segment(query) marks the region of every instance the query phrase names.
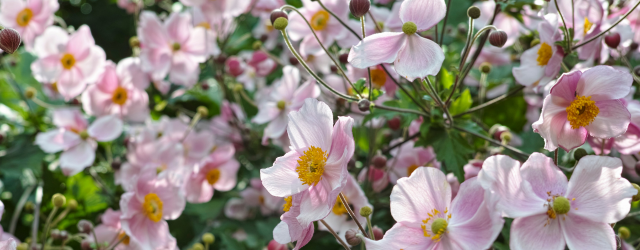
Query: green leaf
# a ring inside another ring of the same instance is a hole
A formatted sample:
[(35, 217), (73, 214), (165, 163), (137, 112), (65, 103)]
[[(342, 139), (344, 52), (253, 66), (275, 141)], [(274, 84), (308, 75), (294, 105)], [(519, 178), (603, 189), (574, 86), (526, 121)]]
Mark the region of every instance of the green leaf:
[(2, 156), (0, 162), (0, 172), (10, 175), (17, 176), (21, 176), (24, 169), (31, 169), (37, 176), (41, 171), (41, 165), (46, 154), (36, 145), (33, 143), (34, 137), (31, 135), (24, 134), (16, 136), (14, 141), (9, 142), (11, 146), (6, 152), (6, 155)]
[(366, 82), (367, 83), (365, 78), (359, 78), (354, 84), (355, 89), (362, 93), (366, 86)]
[(460, 182), (464, 181), (464, 174), (463, 167), (468, 161), (468, 156), (474, 152), (467, 141), (462, 137), (458, 131), (454, 130), (450, 130), (448, 131), (441, 128), (433, 128), (429, 131), (429, 135), (418, 143), (416, 145), (420, 144), (423, 145), (431, 145), (436, 153), (438, 161), (443, 162), (448, 172), (453, 172)]
[(473, 102), (469, 89), (465, 89), (462, 93), (460, 97), (453, 101), (451, 105), (450, 110), (451, 115), (454, 115), (462, 113), (468, 110), (471, 106)]
[(448, 72), (445, 68), (442, 68), (440, 75), (440, 78), (442, 86), (446, 89), (450, 89), (454, 82), (454, 76)]

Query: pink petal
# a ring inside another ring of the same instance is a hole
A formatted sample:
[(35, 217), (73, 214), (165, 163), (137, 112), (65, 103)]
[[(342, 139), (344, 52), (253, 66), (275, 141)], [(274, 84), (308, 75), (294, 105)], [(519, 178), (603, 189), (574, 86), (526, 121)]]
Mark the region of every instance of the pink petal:
[(145, 46), (157, 47), (162, 46), (166, 46), (170, 45), (170, 41), (168, 33), (165, 29), (162, 23), (159, 19), (156, 14), (150, 11), (143, 11), (140, 15), (140, 22), (138, 31), (138, 35), (141, 42)]
[(95, 149), (97, 146), (95, 142), (91, 141), (84, 141), (64, 152), (60, 156), (60, 166), (62, 170), (65, 175), (70, 176), (74, 175), (80, 172), (85, 168), (89, 166), (94, 163), (95, 157)]
[(185, 184), (185, 195), (188, 202), (193, 203), (202, 203), (210, 201), (213, 196), (214, 192), (213, 188), (206, 180), (203, 175), (197, 173), (193, 173), (189, 178)]
[(450, 209), (452, 216), (451, 224), (463, 223), (470, 219), (474, 217), (479, 210), (484, 200), (485, 191), (482, 187), (480, 182), (476, 178), (472, 178), (463, 182), (460, 186), (457, 196), (453, 200)]
[(130, 57), (120, 60), (117, 66), (116, 71), (122, 85), (127, 85), (131, 84), (137, 88), (142, 90), (146, 89), (149, 85), (150, 81), (149, 76), (142, 69), (141, 65), (141, 61), (139, 58)]
[(565, 240), (562, 234), (559, 216), (557, 219), (549, 219), (546, 213), (520, 218), (516, 218), (511, 225), (510, 246), (511, 249), (538, 249), (561, 250), (565, 248)]
[(220, 171), (220, 178), (213, 186), (216, 190), (223, 191), (228, 191), (232, 189), (236, 186), (237, 180), (237, 173), (240, 166), (239, 162), (235, 159), (231, 159), (218, 167)]
[(174, 12), (168, 18), (165, 22), (164, 25), (167, 31), (167, 33), (171, 40), (180, 44), (184, 44), (187, 40), (189, 38), (190, 32), (193, 28), (190, 15), (188, 13), (184, 13)]
[(608, 66), (599, 65), (588, 70), (583, 73), (577, 88), (577, 94), (581, 96), (591, 96), (591, 100), (598, 101), (624, 98), (629, 92), (633, 79), (629, 73), (620, 71)]
[(283, 221), (281, 221), (274, 229), (273, 233), (273, 237), (275, 241), (281, 244), (286, 244), (290, 242), (292, 242), (289, 232), (288, 225)]
[[(347, 160), (341, 163), (346, 169), (346, 164), (353, 155), (355, 146), (354, 145), (354, 141), (352, 133), (352, 129), (354, 121), (352, 117), (339, 117), (333, 128), (333, 132), (331, 140), (331, 147), (328, 153), (327, 164), (331, 164), (336, 162), (340, 160)], [(346, 154), (346, 158), (342, 154)]]
[(305, 190), (310, 186), (304, 185), (298, 178), (298, 174), (295, 169), (297, 166), (297, 161), (300, 156), (297, 151), (293, 150), (287, 153), (283, 156), (277, 158), (272, 167), (260, 170), (261, 179), (264, 186), (273, 196), (283, 197), (287, 197)]
[(611, 249), (617, 249), (615, 235), (611, 226), (606, 223), (600, 222), (595, 222), (580, 216), (569, 213), (568, 215), (564, 217), (562, 222), (563, 226), (563, 233), (569, 249), (583, 249), (588, 250)]
[(59, 127), (71, 130), (82, 131), (86, 129), (88, 124), (87, 120), (84, 117), (80, 110), (76, 108), (63, 108), (54, 110), (53, 115), (53, 124)]
[[(551, 119), (550, 128), (550, 136), (553, 140), (557, 141), (558, 146), (559, 146), (568, 152), (570, 150), (580, 146), (584, 144), (588, 135), (588, 130), (584, 127), (580, 127), (577, 129), (573, 129), (570, 123), (567, 119), (566, 111), (557, 114)], [(549, 148), (546, 142), (545, 144), (545, 149), (549, 150), (553, 150), (550, 146)]]
[(296, 110), (300, 108), (304, 104), (304, 100), (308, 98), (317, 98), (321, 92), (319, 87), (314, 80), (308, 80), (293, 92), (293, 97), (291, 101), (291, 109)]
[[(308, 192), (303, 192), (299, 204), (293, 201), (293, 206), (300, 206), (300, 213), (296, 216), (297, 222), (303, 227), (309, 224), (313, 224), (313, 222), (324, 218), (330, 213), (342, 188), (338, 190), (332, 188), (324, 178), (316, 185), (311, 187)], [(290, 227), (291, 223), (289, 223)], [(346, 177), (345, 182), (346, 184)]]
[(50, 83), (57, 82), (59, 77), (63, 70), (62, 66), (60, 62), (60, 55), (48, 55), (50, 56), (42, 57), (31, 64), (31, 70), (33, 73), (34, 78), (40, 82), (46, 83)]
[(206, 42), (207, 36), (207, 32), (204, 28), (200, 27), (195, 27), (197, 28), (191, 29), (190, 35), (187, 41), (185, 41), (182, 45), (181, 51), (185, 52), (185, 53), (189, 54), (192, 59), (193, 60), (199, 63), (203, 63), (206, 59), (207, 53), (213, 49), (208, 47), (208, 43)]
[(429, 217), (428, 213), (436, 209), (442, 212), (449, 208), (451, 203), (451, 188), (444, 175), (439, 169), (431, 168), (417, 168), (410, 177), (398, 180), (398, 184), (393, 188), (390, 203), (392, 215), (397, 222), (404, 223), (421, 223), (421, 221)]
[(66, 46), (66, 52), (72, 54), (76, 61), (82, 61), (89, 55), (91, 47), (95, 46), (95, 42), (93, 38), (90, 30), (88, 26), (82, 25), (78, 30), (69, 37), (69, 40)]
[(158, 195), (163, 204), (162, 213), (164, 219), (169, 220), (173, 220), (178, 218), (184, 209), (186, 204), (185, 199), (181, 193), (179, 185), (172, 183), (168, 178), (162, 178), (154, 181), (154, 186), (152, 192)]
[(568, 183), (567, 178), (553, 162), (553, 159), (546, 156), (540, 153), (534, 152), (522, 166), (520, 170), (522, 179), (526, 181), (530, 184), (533, 191), (538, 197), (545, 200), (551, 197), (547, 194), (558, 195), (566, 193)]
[(122, 121), (115, 116), (111, 115), (108, 116), (100, 117), (93, 122), (89, 127), (87, 131), (90, 136), (94, 138), (98, 141), (111, 141), (119, 137), (122, 132), (123, 126)]
[(413, 22), (417, 25), (418, 31), (423, 31), (429, 29), (435, 25), (443, 19), (446, 13), (446, 5), (444, 0), (431, 0), (427, 1), (421, 0), (405, 0), (402, 4), (400, 8), (399, 16), (403, 23), (409, 22)]
[(279, 138), (286, 132), (287, 128), (288, 121), (288, 117), (281, 113), (268, 124), (264, 131), (264, 136), (270, 138), (275, 139)]
[(537, 63), (537, 53), (541, 45), (537, 45), (525, 51), (520, 57), (521, 63), (519, 67), (515, 67), (512, 69), (512, 73), (517, 82), (522, 85), (527, 86), (533, 85), (537, 83), (544, 75), (544, 67), (539, 66)]
[[(64, 49), (69, 39), (69, 35), (67, 31), (57, 26), (49, 26), (45, 31), (45, 32), (36, 39), (35, 39), (33, 47), (33, 52), (40, 58), (47, 57), (53, 55), (58, 55), (64, 53)], [(4, 5), (5, 1), (3, 1), (2, 11), (5, 12)], [(17, 10), (16, 14), (22, 10)], [(21, 3), (23, 1), (17, 1)]]
[(621, 177), (622, 167), (621, 159), (601, 156), (584, 156), (578, 163), (572, 175), (570, 180), (566, 197), (571, 200), (571, 213), (597, 222), (614, 223), (624, 218), (630, 210), (630, 198), (638, 193), (627, 180)]
[(386, 250), (393, 249), (416, 250), (430, 249), (436, 244), (428, 237), (424, 237), (422, 229), (420, 227), (414, 228), (404, 225), (401, 223), (396, 223), (393, 227), (386, 232), (382, 240), (374, 241), (367, 238), (363, 239), (367, 250)]
[(435, 75), (439, 72), (445, 57), (441, 48), (434, 42), (416, 34), (408, 36), (405, 44), (399, 51), (394, 65), (397, 73), (411, 81), (417, 78), (424, 78), (428, 75)]
[(254, 117), (252, 118), (252, 122), (259, 124), (263, 124), (273, 120), (276, 119), (281, 112), (279, 108), (277, 107), (275, 102), (269, 102), (259, 105), (259, 107), (258, 114)]
[(349, 53), (348, 61), (353, 67), (360, 68), (366, 68), (383, 63), (393, 63), (398, 55), (398, 53), (405, 43), (408, 37), (403, 32), (384, 32), (368, 36), (356, 45), (352, 47)]
[(554, 96), (562, 98), (567, 102), (571, 102), (575, 99), (576, 95), (576, 90), (582, 74), (581, 70), (577, 70), (571, 72), (562, 74), (558, 79), (556, 84), (551, 88), (550, 93), (553, 97)]
[(82, 81), (88, 84), (92, 84), (98, 81), (100, 76), (104, 69), (104, 65), (106, 61), (106, 55), (104, 51), (101, 47), (96, 46), (92, 46), (90, 49), (88, 54), (83, 60), (76, 63), (76, 68), (82, 72)]
[(599, 113), (595, 118), (593, 122), (586, 127), (590, 135), (599, 138), (603, 138), (603, 139), (615, 137), (625, 133), (630, 123), (630, 119), (631, 115), (627, 109), (620, 100), (602, 100), (600, 101), (596, 101), (596, 105), (599, 109)]
[(329, 152), (331, 141), (333, 119), (333, 115), (331, 109), (324, 102), (320, 102), (315, 99), (307, 98), (305, 103), (299, 111), (293, 111), (289, 113), (289, 121), (287, 129), (291, 144), (294, 149), (305, 150), (311, 146), (320, 147), (324, 152)]
[(61, 95), (64, 96), (67, 101), (81, 94), (84, 90), (87, 84), (84, 80), (83, 82), (84, 76), (79, 68), (75, 67), (69, 70), (64, 70), (60, 72), (59, 78), (57, 82), (58, 90)]
[(104, 72), (101, 74), (100, 79), (96, 84), (97, 87), (103, 92), (108, 93), (112, 93), (119, 85), (119, 81), (118, 76), (116, 72), (116, 65), (110, 60), (105, 63)]
[(54, 153), (71, 148), (71, 147), (75, 146), (81, 142), (81, 138), (76, 134), (72, 132), (61, 129), (55, 129), (46, 132), (38, 133), (36, 137), (35, 142), (44, 152), (50, 153)]

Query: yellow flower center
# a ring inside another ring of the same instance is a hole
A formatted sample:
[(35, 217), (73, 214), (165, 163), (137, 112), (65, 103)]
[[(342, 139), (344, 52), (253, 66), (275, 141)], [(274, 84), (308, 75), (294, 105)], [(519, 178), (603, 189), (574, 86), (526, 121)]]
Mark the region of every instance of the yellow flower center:
[(411, 175), (419, 166), (414, 164), (414, 165), (409, 166), (407, 169), (407, 176), (411, 176)]
[[(339, 196), (338, 196), (335, 204), (332, 210), (334, 214), (339, 215), (345, 214), (349, 212), (342, 201)], [(348, 201), (345, 195), (345, 199), (348, 203)]]
[(265, 201), (264, 196), (260, 195), (262, 196), (259, 196), (259, 202), (260, 204), (264, 204)]
[(585, 17), (584, 21), (583, 32), (585, 36), (590, 30), (593, 25), (594, 24), (590, 22), (587, 17)]
[(51, 84), (51, 87), (52, 91), (57, 93), (59, 92), (57, 86), (57, 82), (55, 82)]
[(272, 22), (268, 21), (264, 24), (267, 32), (272, 32), (274, 29), (275, 31), (275, 29), (271, 23)]
[(130, 239), (128, 235), (124, 232), (122, 232), (118, 235), (118, 239), (121, 239), (121, 243), (125, 245), (129, 245), (130, 243)]
[(281, 100), (277, 102), (277, 108), (280, 110), (284, 110), (284, 109), (286, 106), (286, 102), (282, 100)]
[(208, 30), (211, 29), (210, 24), (208, 22), (204, 22), (204, 21), (200, 23), (195, 27), (201, 27)]
[(19, 26), (24, 27), (26, 27), (29, 23), (32, 17), (33, 17), (33, 13), (31, 9), (27, 8), (25, 8), (17, 14), (16, 18), (16, 22)]
[(125, 88), (118, 86), (113, 93), (112, 98), (112, 102), (121, 106), (125, 104), (127, 100), (128, 94)]
[(175, 52), (179, 51), (181, 48), (181, 44), (176, 42), (177, 43), (173, 43), (172, 46), (172, 51)]
[(68, 53), (65, 53), (61, 59), (61, 64), (62, 64), (64, 69), (68, 70), (72, 69), (76, 62), (76, 61), (73, 55)]
[(324, 10), (320, 10), (313, 15), (311, 19), (311, 27), (316, 31), (320, 31), (325, 29), (328, 23), (330, 16), (328, 12)]
[(316, 185), (322, 178), (322, 176), (328, 155), (327, 153), (320, 148), (312, 146), (310, 146), (298, 160), (298, 166), (296, 167), (296, 171), (299, 175), (299, 179), (305, 184), (312, 185)]
[(387, 78), (385, 73), (384, 70), (378, 69), (374, 69), (372, 70), (371, 71), (371, 79), (372, 83), (375, 87), (380, 88), (384, 86), (386, 82), (386, 78)]
[(423, 223), (421, 227), (423, 231), (423, 237), (429, 237), (433, 240), (437, 242), (441, 239), (442, 235), (447, 232), (448, 222), (451, 218), (451, 214), (448, 214), (448, 208), (446, 208), (443, 214), (439, 210), (435, 209), (429, 213), (428, 212), (429, 217), (422, 221)]
[(570, 106), (566, 108), (567, 116), (567, 120), (570, 122), (572, 129), (577, 129), (580, 127), (584, 127), (592, 123), (599, 112), (599, 108), (595, 105), (595, 101), (591, 100), (591, 96), (576, 96), (576, 98), (572, 101)]
[(163, 204), (162, 202), (156, 193), (150, 193), (145, 196), (143, 206), (143, 213), (151, 220), (155, 222), (159, 222), (162, 218), (163, 212), (162, 214)]
[(292, 196), (289, 196), (284, 198), (285, 202), (285, 204), (283, 206), (283, 210), (284, 212), (288, 212), (290, 209), (292, 205)]
[(553, 52), (552, 47), (548, 44), (543, 42), (540, 47), (537, 54), (538, 54), (537, 61), (539, 66), (545, 66), (549, 63), (548, 62), (552, 56)]
[(220, 176), (220, 170), (218, 169), (212, 169), (206, 174), (206, 178), (207, 182), (211, 185), (213, 185), (219, 180)]

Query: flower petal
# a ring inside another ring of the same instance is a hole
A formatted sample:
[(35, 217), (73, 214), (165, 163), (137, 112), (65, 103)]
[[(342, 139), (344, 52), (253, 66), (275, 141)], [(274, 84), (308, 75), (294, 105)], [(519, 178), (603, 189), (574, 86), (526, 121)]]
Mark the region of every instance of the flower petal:
[[(567, 119), (566, 111), (556, 114), (551, 120), (550, 126), (549, 128), (551, 140), (555, 140), (558, 146), (562, 148), (567, 152), (584, 144), (588, 135), (587, 129), (583, 127), (579, 127), (578, 129), (573, 129), (570, 123)], [(552, 148), (551, 146), (547, 144), (547, 137), (545, 137), (545, 149), (549, 150), (555, 150), (555, 147)]]
[(429, 29), (435, 25), (443, 19), (446, 13), (446, 5), (444, 0), (431, 0), (427, 1), (423, 0), (405, 0), (402, 4), (400, 8), (399, 16), (403, 23), (412, 22), (416, 24), (418, 31), (423, 31)]
[(558, 79), (556, 84), (552, 87), (550, 91), (550, 95), (562, 98), (567, 102), (571, 102), (575, 99), (576, 95), (576, 90), (582, 74), (581, 70), (577, 70), (571, 72), (562, 74)]
[(44, 152), (51, 153), (55, 153), (64, 150), (68, 149), (80, 143), (81, 139), (78, 135), (69, 131), (62, 129), (56, 129), (41, 133), (38, 133), (36, 137), (35, 142)]
[(360, 68), (366, 68), (383, 63), (393, 63), (408, 37), (403, 32), (385, 32), (383, 33), (379, 33), (368, 36), (356, 45), (352, 47), (349, 53), (348, 61), (353, 67)]
[(599, 65), (588, 70), (583, 73), (577, 88), (577, 94), (581, 96), (591, 96), (591, 100), (598, 101), (624, 98), (629, 93), (633, 80), (632, 76), (627, 72), (620, 71), (608, 66)]
[(293, 150), (287, 153), (283, 156), (277, 158), (272, 167), (260, 170), (261, 179), (264, 186), (273, 196), (286, 197), (296, 194), (304, 190), (308, 189), (309, 185), (304, 185), (298, 178), (298, 174), (295, 169), (298, 166), (297, 161), (301, 155), (297, 151)]
[(569, 213), (566, 217), (564, 217), (562, 222), (563, 226), (563, 233), (569, 249), (599, 250), (604, 249), (610, 249), (612, 250), (617, 249), (616, 244), (616, 238), (612, 227), (606, 223), (600, 222), (595, 222), (580, 216)]
[(428, 75), (435, 75), (439, 72), (445, 57), (442, 48), (432, 41), (416, 34), (408, 36), (408, 37), (404, 46), (400, 49), (394, 65), (397, 73), (411, 81), (417, 78), (424, 78)]
[(451, 189), (445, 175), (438, 169), (426, 167), (427, 168), (419, 168), (414, 171), (410, 177), (398, 180), (397, 184), (393, 189), (390, 201), (391, 211), (392, 215), (397, 222), (415, 223), (420, 222), (429, 217), (428, 213), (436, 209), (440, 211), (444, 211), (450, 206), (451, 200)]
[(537, 63), (537, 54), (539, 49), (541, 45), (537, 45), (525, 51), (520, 57), (521, 63), (519, 67), (515, 67), (512, 69), (512, 73), (517, 82), (522, 85), (526, 86), (535, 85), (544, 75), (544, 67), (539, 66)]
[(107, 116), (101, 117), (95, 120), (89, 127), (87, 131), (90, 136), (98, 141), (111, 141), (119, 137), (122, 132), (123, 128), (123, 124), (121, 120), (115, 116), (111, 115)]
[(406, 226), (401, 223), (396, 223), (393, 227), (386, 232), (383, 239), (375, 241), (364, 237), (365, 245), (367, 250), (386, 250), (393, 249), (416, 250), (420, 250), (429, 249), (435, 245), (433, 241), (428, 237), (424, 237), (423, 232), (421, 228), (414, 228)]
[(549, 197), (548, 192), (554, 195), (558, 195), (566, 193), (568, 183), (567, 178), (553, 162), (553, 159), (535, 151), (522, 166), (520, 170), (522, 179), (528, 182), (531, 186), (534, 193), (541, 199), (548, 199)]
[(596, 101), (596, 105), (599, 109), (599, 112), (592, 123), (586, 126), (586, 128), (591, 136), (604, 139), (609, 138), (616, 137), (625, 133), (631, 121), (631, 114), (620, 100), (602, 100), (600, 101)]
[(65, 175), (70, 176), (74, 175), (80, 172), (85, 168), (89, 166), (94, 163), (95, 157), (95, 153), (96, 143), (92, 141), (84, 141), (64, 152), (60, 156), (60, 166), (62, 171)]
[(565, 240), (562, 234), (560, 222), (560, 219), (549, 219), (546, 213), (520, 218), (516, 218), (511, 225), (510, 248), (515, 250), (528, 249), (537, 249), (560, 250), (565, 249)]
[(324, 102), (320, 102), (309, 97), (299, 111), (293, 111), (289, 113), (289, 121), (287, 129), (291, 144), (294, 149), (305, 149), (311, 146), (320, 147), (323, 151), (328, 152), (331, 146), (331, 139), (333, 119), (333, 114), (330, 108)]

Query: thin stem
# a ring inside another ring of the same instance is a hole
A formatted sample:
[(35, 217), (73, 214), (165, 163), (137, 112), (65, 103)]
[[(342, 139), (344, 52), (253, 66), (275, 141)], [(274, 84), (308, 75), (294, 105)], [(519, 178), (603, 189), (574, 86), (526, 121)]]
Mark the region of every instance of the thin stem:
[(26, 203), (28, 198), (33, 190), (35, 189), (37, 185), (33, 184), (33, 185), (29, 186), (23, 193), (19, 200), (17, 205), (12, 216), (9, 232), (12, 235), (14, 235), (18, 219), (20, 214), (24, 207)]
[(346, 250), (350, 250), (349, 246), (343, 241), (329, 225), (322, 219), (320, 221), (329, 231), (340, 243)]
[(597, 35), (588, 40), (573, 47), (570, 49), (574, 50), (588, 43), (589, 43), (603, 35), (619, 24), (622, 20), (626, 19), (640, 4), (640, 1), (638, 1), (639, 2), (623, 16), (611, 26), (607, 29), (601, 32)]
[(425, 81), (432, 92), (441, 108), (447, 117), (448, 121), (449, 119), (449, 123), (448, 127), (454, 126), (453, 125), (453, 117), (451, 116), (447, 107), (442, 100), (439, 95), (435, 90), (428, 77), (425, 77)]
[[(48, 216), (44, 227), (43, 229), (44, 229), (42, 237), (42, 244), (44, 245), (46, 242), (47, 235), (49, 231), (51, 223), (58, 209), (58, 207), (54, 206), (52, 210)], [(96, 242), (97, 244), (97, 241)]]
[[(574, 29), (574, 34), (575, 32), (575, 13), (574, 0), (571, 0), (572, 14), (572, 26)], [(573, 40), (573, 34), (572, 37), (569, 39)]]
[(387, 68), (386, 68), (384, 64), (380, 64), (380, 65), (385, 72), (389, 78), (391, 78), (394, 83), (421, 109), (422, 109), (423, 112), (427, 114), (431, 114), (430, 113), (425, 107), (424, 108), (420, 102), (419, 102), (411, 95), (410, 94), (407, 89), (403, 86), (393, 77), (391, 75)]
[[(563, 33), (565, 33), (565, 39), (567, 43), (567, 48), (571, 49), (571, 41), (568, 39), (571, 39), (569, 35), (569, 32), (564, 18), (562, 13), (561, 12), (557, 2), (559, 0), (554, 0), (554, 3), (556, 7), (557, 11), (561, 18), (564, 28)], [(567, 54), (571, 54), (569, 50)]]
[(566, 72), (569, 72), (570, 70), (567, 65), (563, 62), (561, 62), (562, 69)]
[(185, 132), (181, 141), (182, 143), (186, 139), (190, 132), (200, 119), (202, 115), (200, 112), (196, 112), (195, 116), (191, 119), (191, 122), (188, 128)]
[[(444, 35), (446, 27), (448, 16), (451, 4), (451, 0), (448, 0), (448, 2), (446, 5), (446, 13), (445, 15), (443, 24), (442, 29), (440, 36), (440, 38), (439, 45), (442, 46), (444, 37)], [(436, 34), (437, 32), (437, 24), (436, 26)]]
[(376, 240), (375, 237), (372, 226), (371, 221), (369, 216), (367, 216), (367, 218), (366, 216), (367, 224), (369, 231), (370, 236), (371, 234), (371, 239), (374, 240)]
[(115, 244), (108, 248), (110, 250), (112, 250), (116, 248), (120, 243), (124, 241), (126, 237), (120, 237), (120, 238)]
[(371, 11), (368, 11), (369, 16), (372, 20), (374, 23), (375, 27), (378, 32), (383, 32), (382, 28), (379, 25), (377, 21), (373, 15), (372, 15)]
[(466, 114), (472, 113), (478, 110), (480, 110), (495, 103), (505, 99), (508, 97), (514, 95), (526, 87), (524, 86), (519, 86), (519, 87), (515, 89), (508, 93), (502, 95), (491, 100), (487, 102), (472, 108), (462, 113), (455, 115), (454, 118), (460, 117)]
[(481, 134), (465, 129), (465, 128), (454, 125), (453, 128), (457, 129), (483, 139), (496, 145), (504, 147), (515, 153), (516, 153), (516, 155), (524, 157), (525, 159), (529, 157), (529, 154), (525, 153), (518, 149), (514, 147), (507, 145), (502, 144), (501, 142), (490, 138)]
[(51, 224), (51, 227), (55, 227), (60, 221), (66, 217), (66, 215), (70, 212), (71, 208), (70, 206), (67, 206), (56, 218)]
[(400, 146), (407, 142), (412, 140), (420, 136), (421, 135), (420, 132), (418, 132), (408, 137), (404, 140), (401, 142), (399, 142), (383, 150), (382, 153), (385, 154), (389, 152), (395, 148)]
[(255, 107), (257, 107), (257, 104), (252, 100), (247, 95), (244, 90), (239, 90), (241, 91), (237, 91), (241, 94), (240, 95), (246, 102)]
[(385, 110), (394, 111), (403, 113), (411, 113), (416, 114), (422, 116), (428, 116), (428, 114), (415, 110), (410, 109), (406, 109), (394, 107), (387, 106), (381, 105), (376, 105), (374, 104), (373, 108), (375, 108)]
[(280, 61), (280, 59), (267, 50), (265, 47), (261, 46), (260, 45), (260, 50), (265, 53), (268, 57), (277, 63), (278, 65), (283, 66), (285, 65)]
[[(32, 240), (30, 245), (31, 249), (37, 244), (38, 232), (39, 223), (40, 215), (40, 210), (42, 201), (43, 191), (43, 183), (44, 182), (40, 181), (36, 190), (35, 198), (34, 219), (32, 223), (31, 230), (31, 238)], [(44, 246), (44, 241), (43, 244)]]
[[(368, 86), (369, 90), (368, 99), (371, 100), (372, 98), (372, 86), (371, 71), (370, 67), (367, 67), (368, 79)], [(366, 36), (365, 25), (364, 15), (360, 17), (360, 18), (362, 30), (362, 38), (363, 40)]]
[(557, 149), (554, 151), (554, 163), (557, 167), (558, 163), (558, 154), (559, 148), (555, 148)]
[(345, 23), (336, 15), (330, 10), (324, 6), (324, 5), (320, 0), (316, 0), (321, 6), (321, 7), (335, 18), (346, 28), (355, 36), (360, 40), (362, 39), (354, 30)]
[(339, 195), (340, 198), (342, 202), (348, 213), (356, 223), (360, 230), (363, 234), (366, 237), (371, 239), (371, 238), (364, 229), (361, 224), (358, 220), (346, 199), (342, 193), (342, 191)]

